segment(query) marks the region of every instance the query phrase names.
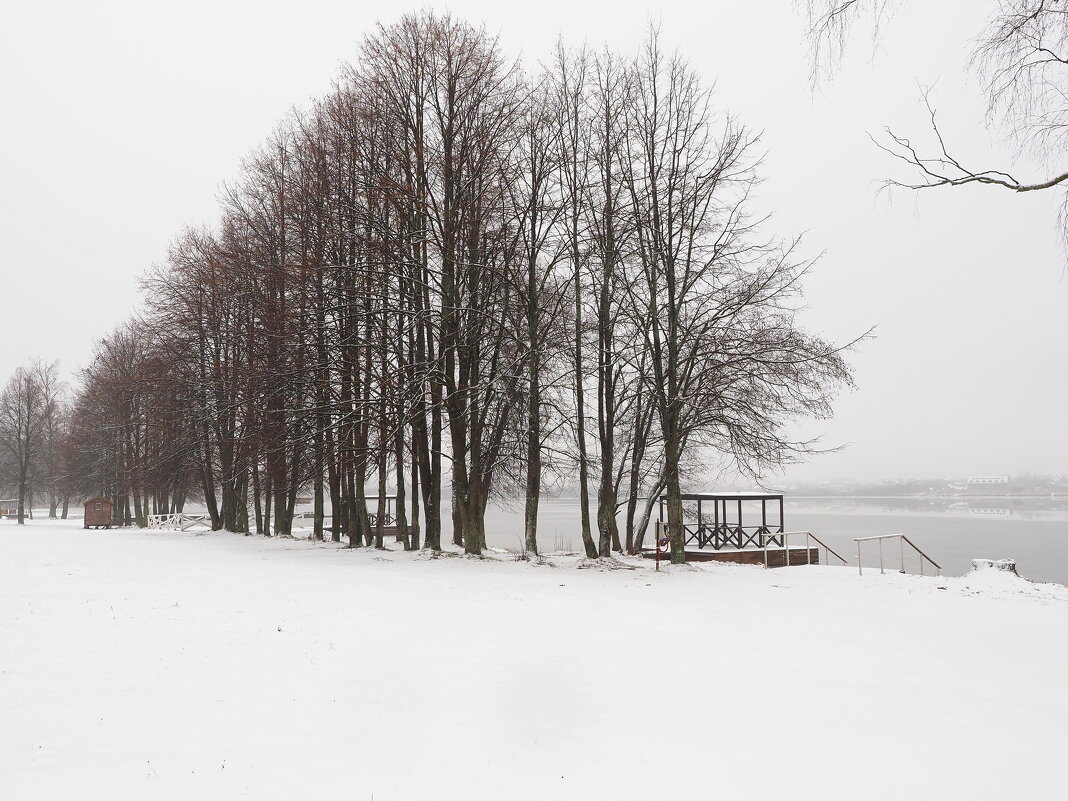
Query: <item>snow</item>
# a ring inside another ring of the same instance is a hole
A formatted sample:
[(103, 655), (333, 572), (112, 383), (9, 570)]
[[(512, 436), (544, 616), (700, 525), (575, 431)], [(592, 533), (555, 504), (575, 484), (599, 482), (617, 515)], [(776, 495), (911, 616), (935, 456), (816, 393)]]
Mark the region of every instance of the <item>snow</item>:
[(653, 571), (650, 561), (630, 561), (631, 570), (609, 570), (558, 555), (551, 564), (356, 550), (298, 540), (153, 531), (84, 531), (75, 524), (35, 521), (21, 530), (5, 520), (0, 531), (0, 799), (289, 799), (299, 797), (371, 799), (683, 799), (948, 799), (1063, 798), (1068, 696), (1062, 672), (1068, 663), (1068, 588), (1030, 583), (1005, 571), (986, 570), (959, 578), (932, 578), (831, 567), (760, 568), (711, 563)]

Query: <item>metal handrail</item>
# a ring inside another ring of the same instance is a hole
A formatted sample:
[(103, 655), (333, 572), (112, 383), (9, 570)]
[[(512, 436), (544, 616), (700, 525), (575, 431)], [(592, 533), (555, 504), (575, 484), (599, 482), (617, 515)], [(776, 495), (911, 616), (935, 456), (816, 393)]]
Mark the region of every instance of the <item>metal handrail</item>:
[[(784, 555), (786, 566), (790, 565), (789, 552), (789, 537), (793, 535), (804, 535), (806, 538), (806, 564), (811, 564), (811, 541), (814, 540), (826, 550), (828, 554), (832, 554), (841, 561), (843, 565), (848, 564), (848, 561), (815, 535), (808, 531), (788, 532), (778, 532), (775, 536), (782, 536)], [(771, 538), (766, 538), (764, 542), (764, 556), (765, 568), (769, 568), (768, 559), (768, 543)]]
[(858, 570), (861, 575), (863, 574), (860, 543), (866, 541), (879, 540), (879, 551), (880, 573), (885, 573), (884, 565), (882, 541), (886, 539), (898, 539), (900, 548), (900, 572), (905, 573), (904, 556), (904, 543), (908, 543), (910, 547), (920, 555), (920, 575), (924, 576), (924, 560), (930, 562), (936, 569), (941, 577), (941, 566), (932, 559), (904, 534), (890, 534), (857, 538), (853, 538), (857, 544)]

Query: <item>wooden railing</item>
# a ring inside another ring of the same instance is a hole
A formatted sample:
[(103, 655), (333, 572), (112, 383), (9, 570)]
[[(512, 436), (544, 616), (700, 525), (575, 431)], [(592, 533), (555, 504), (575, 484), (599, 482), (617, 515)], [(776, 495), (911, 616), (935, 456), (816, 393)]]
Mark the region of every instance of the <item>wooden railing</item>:
[[(294, 514), (294, 519), (306, 520), (315, 518), (315, 512), (299, 512)], [(391, 512), (387, 512), (384, 516), (384, 526), (392, 526), (396, 524), (395, 515)], [(375, 527), (377, 524), (377, 514), (374, 512), (368, 512), (368, 518), (370, 526)], [(323, 513), (324, 520), (332, 520), (332, 513)]]
[(725, 548), (735, 548), (742, 549), (750, 546), (762, 548), (769, 544), (781, 547), (783, 543), (782, 537), (783, 531), (781, 527), (762, 525), (734, 525), (723, 523), (718, 525), (698, 524), (683, 524), (685, 545), (696, 542), (699, 548), (709, 547), (716, 551)]
[(180, 513), (156, 514), (147, 516), (149, 529), (185, 531), (197, 525), (206, 525), (210, 528), (210, 518), (207, 514), (195, 515)]

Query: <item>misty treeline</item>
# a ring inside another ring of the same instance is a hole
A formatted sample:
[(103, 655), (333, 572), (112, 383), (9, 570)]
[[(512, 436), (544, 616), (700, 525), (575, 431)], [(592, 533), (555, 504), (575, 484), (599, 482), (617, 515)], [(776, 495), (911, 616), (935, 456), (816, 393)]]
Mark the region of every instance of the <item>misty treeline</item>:
[(713, 94), (682, 58), (664, 52), (654, 31), (634, 57), (558, 47), (543, 66), (526, 72), (482, 28), (428, 12), (405, 17), (368, 35), (327, 96), (287, 116), (223, 193), (221, 218), (212, 229), (185, 229), (144, 282), (145, 312), (102, 342), (72, 405), (78, 488), (114, 497), (119, 510), (142, 526), (148, 514), (180, 510), (190, 498), (205, 502), (215, 529), (283, 535), (291, 534), (299, 498), (311, 498), (313, 537), (379, 547), (387, 534), (384, 496), (396, 494), (395, 527), (387, 530), (408, 548), (441, 548), (444, 514), (451, 515), (453, 543), (476, 555), (486, 547), (485, 513), (494, 494), (524, 496), (526, 550), (536, 554), (538, 499), (550, 482), (578, 482), (583, 546), (588, 558), (639, 548), (655, 495), (667, 493), (673, 559), (683, 560), (680, 490), (684, 475), (715, 457), (755, 476), (811, 450), (812, 444), (787, 436), (785, 426), (799, 417), (828, 415), (831, 396), (850, 376), (841, 348), (801, 329), (796, 315), (806, 263), (794, 242), (775, 239), (751, 207), (760, 167), (759, 136), (715, 105)]
[(58, 364), (35, 360), (17, 369), (0, 392), (0, 505), (6, 513), (14, 514), (21, 525), (30, 516), (36, 499), (48, 504), (50, 518), (57, 518), (61, 506), (63, 518), (67, 516), (70, 496), (76, 491), (69, 483), (72, 475), (71, 424), (68, 388), (59, 376)]

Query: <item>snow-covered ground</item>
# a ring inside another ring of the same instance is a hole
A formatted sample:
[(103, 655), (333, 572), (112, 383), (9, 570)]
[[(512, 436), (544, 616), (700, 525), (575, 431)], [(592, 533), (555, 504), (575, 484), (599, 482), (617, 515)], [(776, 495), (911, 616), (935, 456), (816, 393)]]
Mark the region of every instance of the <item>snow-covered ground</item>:
[(575, 559), (555, 557), (556, 566), (339, 548), (289, 539), (131, 531), (84, 532), (77, 523), (34, 522), (23, 528), (0, 522), (0, 799), (505, 799), (1060, 799), (1068, 795), (1064, 755), (1068, 747), (1068, 589), (990, 573), (943, 580), (820, 566), (776, 570), (724, 565), (672, 568), (656, 575), (647, 561), (630, 570), (578, 569)]

